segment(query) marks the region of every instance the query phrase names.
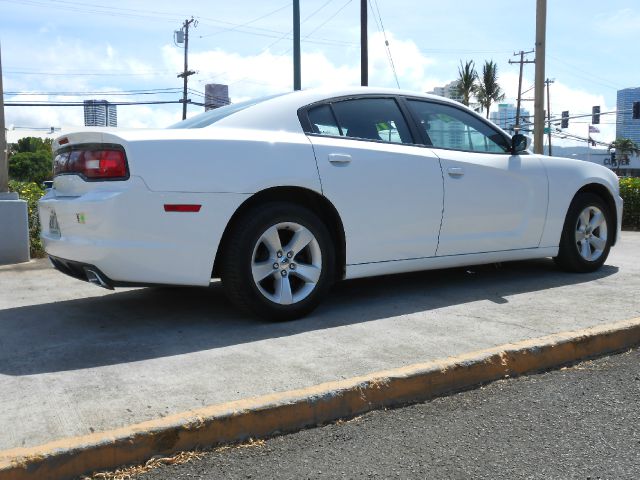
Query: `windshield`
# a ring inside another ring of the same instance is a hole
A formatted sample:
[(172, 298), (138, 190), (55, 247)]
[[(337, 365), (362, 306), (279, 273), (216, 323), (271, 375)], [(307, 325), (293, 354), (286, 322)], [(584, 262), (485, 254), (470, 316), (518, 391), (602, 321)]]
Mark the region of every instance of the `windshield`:
[(228, 116), (264, 101), (274, 98), (283, 94), (277, 94), (269, 96), (262, 97), (224, 106), (207, 111), (169, 126), (168, 129), (177, 129), (200, 128), (206, 127)]

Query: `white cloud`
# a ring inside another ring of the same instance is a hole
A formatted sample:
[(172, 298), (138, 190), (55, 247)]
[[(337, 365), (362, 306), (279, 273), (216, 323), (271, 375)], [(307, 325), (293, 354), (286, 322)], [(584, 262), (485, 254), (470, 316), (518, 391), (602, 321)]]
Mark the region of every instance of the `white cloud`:
[[(292, 88), (292, 57), (290, 53), (276, 54), (270, 49), (254, 55), (244, 55), (220, 49), (190, 53), (189, 67), (199, 72), (190, 78), (189, 87), (204, 92), (204, 83), (224, 83), (229, 85), (230, 95), (233, 101), (287, 91)], [(125, 88), (150, 88), (167, 85), (165, 81), (170, 78), (170, 85), (180, 86), (173, 73), (158, 79), (157, 71), (178, 72), (183, 69), (183, 50), (167, 44), (159, 51), (165, 65), (158, 67), (131, 53), (124, 54), (108, 44), (88, 46), (78, 41), (59, 39), (39, 53), (33, 60), (44, 72), (63, 73), (67, 67), (57, 60), (60, 51), (65, 50), (65, 58), (74, 58), (73, 70), (110, 73), (135, 72), (135, 85)], [(452, 62), (451, 77), (442, 79), (433, 73), (442, 65), (422, 53), (412, 40), (398, 39), (390, 32), (386, 32), (401, 88), (424, 92), (455, 79), (457, 75), (457, 62)], [(321, 50), (305, 46), (302, 57), (302, 80), (304, 88), (321, 87), (340, 87), (359, 84), (360, 78), (358, 47), (345, 47), (342, 62), (334, 61)], [(92, 91), (123, 90), (108, 84), (116, 84), (116, 77), (107, 77), (43, 75), (20, 77), (20, 81), (10, 77), (6, 89), (24, 91)], [(7, 107), (7, 125), (46, 127), (53, 126), (83, 126), (83, 111), (80, 107)], [(615, 108), (605, 104), (604, 96), (572, 88), (559, 80), (551, 86), (552, 113), (558, 116), (562, 110), (569, 110), (572, 115), (590, 112), (592, 105), (600, 105), (603, 112)], [(177, 105), (165, 106), (118, 106), (119, 126), (137, 128), (166, 126), (180, 119), (180, 109)], [(394, 87), (395, 81), (388, 59), (382, 35), (374, 32), (370, 37), (370, 85)], [(517, 95), (518, 77), (517, 67), (501, 67), (499, 80), (509, 102), (514, 102)], [(612, 117), (602, 116), (601, 134), (595, 134), (594, 138), (609, 142), (614, 136), (614, 125), (605, 125)], [(6, 101), (32, 100), (81, 100), (77, 97), (38, 97), (27, 95), (7, 98)], [(569, 132), (586, 137), (588, 124), (571, 121)], [(523, 83), (524, 90), (532, 84), (531, 69), (527, 69)], [(189, 108), (190, 115), (202, 112), (200, 108), (193, 106)], [(526, 102), (522, 105), (532, 113), (534, 102)], [(133, 97), (109, 97), (108, 99), (128, 101)], [(533, 90), (524, 97), (533, 98)]]
[(600, 17), (598, 22), (596, 24), (596, 28), (601, 32), (611, 36), (621, 37), (622, 36), (632, 35), (636, 36), (638, 31), (640, 30), (640, 13), (630, 8), (626, 8)]
[[(197, 78), (192, 77), (190, 85), (198, 85), (198, 89), (203, 90), (205, 83), (223, 83), (229, 85), (231, 99), (260, 96), (290, 90), (292, 86), (292, 70), (293, 66), (291, 54), (275, 54), (270, 49), (255, 55), (244, 56), (218, 49), (190, 54), (189, 66), (198, 72)], [(327, 87), (343, 87), (349, 85), (358, 85), (360, 81), (359, 49), (352, 49), (347, 52), (348, 63), (336, 64), (329, 59), (326, 54), (319, 50), (302, 52), (302, 88)], [(435, 61), (423, 55), (412, 40), (396, 40), (392, 33), (387, 33), (395, 66), (402, 88), (420, 91), (425, 91), (442, 82), (429, 74), (429, 68)], [(369, 61), (369, 85), (391, 87), (396, 85), (384, 45), (384, 40), (380, 32), (370, 36)], [(167, 44), (163, 49), (163, 54), (167, 68), (182, 71), (183, 59), (183, 51)]]

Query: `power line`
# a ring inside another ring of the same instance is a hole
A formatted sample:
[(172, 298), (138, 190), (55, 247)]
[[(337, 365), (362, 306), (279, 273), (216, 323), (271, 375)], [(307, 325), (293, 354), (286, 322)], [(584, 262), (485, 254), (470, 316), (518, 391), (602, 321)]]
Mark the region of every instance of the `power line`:
[[(370, 6), (375, 20), (375, 14), (377, 11), (377, 16), (379, 20), (379, 24), (383, 35), (387, 57), (390, 63), (397, 87), (400, 88), (400, 86), (397, 75), (389, 44), (384, 27), (379, 8), (377, 0), (373, 0), (376, 8), (375, 12), (371, 4), (371, 0), (368, 0)], [(378, 21), (376, 18), (376, 25), (378, 25)]]
[(96, 73), (88, 72), (52, 72), (34, 71), (12, 70), (4, 71), (4, 74), (37, 75), (62, 76), (108, 76), (112, 77), (123, 76), (142, 76), (165, 75), (173, 74), (176, 72), (170, 71), (151, 71), (143, 73), (133, 73), (129, 72), (125, 73), (118, 73), (94, 72)]
[(278, 12), (290, 7), (290, 3), (289, 2), (284, 5), (276, 9), (258, 17), (244, 23), (236, 25), (235, 26), (222, 29), (216, 32), (211, 33), (198, 36), (200, 39), (220, 34), (222, 33), (234, 31), (240, 28), (245, 27), (251, 24), (268, 17)]
[[(24, 102), (9, 102), (5, 103), (5, 106), (18, 106), (22, 107), (29, 106), (84, 106), (84, 102), (31, 102), (28, 101)], [(112, 102), (108, 102), (112, 105), (122, 106), (135, 105), (145, 105), (168, 104), (180, 104), (184, 102), (181, 100), (177, 100), (173, 101), (149, 101), (127, 102), (120, 101)], [(198, 105), (198, 103), (189, 101), (186, 103), (192, 103)]]
[[(166, 13), (113, 7), (102, 5), (55, 0), (44, 1), (30, 0), (0, 0), (6, 2), (37, 7), (54, 8), (58, 11), (61, 10), (69, 10), (75, 13), (108, 15), (107, 16), (131, 18), (142, 18), (166, 22), (174, 22), (178, 15)], [(173, 18), (165, 18), (169, 16)]]
[[(291, 30), (280, 37), (262, 49), (255, 57), (258, 57), (266, 52), (282, 40), (291, 36), (294, 30)], [(332, 15), (320, 25), (310, 32), (305, 38), (312, 34), (333, 18), (353, 0), (347, 0), (347, 2)], [(301, 21), (302, 25), (334, 0), (329, 0)], [(229, 86), (247, 81), (251, 81), (248, 76), (246, 76), (229, 84)], [(215, 78), (228, 74), (230, 72), (222, 72), (210, 77), (208, 81), (210, 81)], [(286, 51), (276, 55), (280, 56), (285, 55), (291, 51), (293, 47), (289, 47)], [(260, 82), (252, 82), (256, 84)], [(201, 81), (203, 84), (205, 81)]]
[[(0, 0), (0, 2), (5, 2), (31, 6), (42, 8), (51, 8), (69, 10), (77, 13), (106, 15), (116, 17), (141, 18), (166, 22), (176, 22), (178, 18), (186, 16), (184, 14), (114, 7), (103, 5), (51, 0), (47, 2), (35, 0)], [(225, 30), (212, 33), (211, 35), (225, 31), (232, 30), (236, 30), (241, 33), (275, 38), (279, 35), (288, 35), (284, 32), (258, 27), (250, 27), (247, 25), (254, 22), (258, 19), (243, 23), (238, 23), (196, 15), (197, 20), (205, 20), (208, 22), (232, 26)], [(306, 39), (305, 42), (322, 44), (327, 45), (355, 45), (352, 43), (335, 41), (331, 39), (321, 38), (315, 39)], [(256, 30), (270, 33), (262, 33), (245, 30), (247, 29)], [(51, 5), (56, 3), (60, 5)], [(284, 9), (284, 6), (279, 9)]]
[[(307, 34), (304, 38), (308, 38), (309, 37), (314, 33), (319, 30), (329, 22), (335, 18), (340, 12), (350, 4), (352, 0), (347, 0), (342, 6), (329, 17), (324, 21), (313, 29), (311, 32)], [(305, 20), (306, 21), (309, 17)], [(328, 1), (327, 4), (329, 3)]]
[(126, 96), (149, 95), (155, 95), (174, 94), (182, 89), (175, 87), (177, 88), (151, 90), (147, 91), (143, 90), (139, 91), (94, 91), (72, 92), (65, 91), (61, 92), (36, 92), (25, 91), (23, 92), (15, 91), (3, 92), (7, 95), (17, 96), (21, 95), (38, 96), (86, 96), (90, 95), (95, 96)]
[[(588, 75), (588, 77), (584, 77), (571, 72), (570, 74), (578, 78), (590, 81), (593, 83), (609, 88), (618, 90), (623, 87), (617, 86), (609, 82), (609, 80), (602, 77), (599, 77), (591, 72), (587, 71), (569, 63), (564, 59), (549, 55), (549, 57), (561, 65), (580, 72), (584, 73)], [(601, 80), (599, 81), (593, 79), (595, 79)]]

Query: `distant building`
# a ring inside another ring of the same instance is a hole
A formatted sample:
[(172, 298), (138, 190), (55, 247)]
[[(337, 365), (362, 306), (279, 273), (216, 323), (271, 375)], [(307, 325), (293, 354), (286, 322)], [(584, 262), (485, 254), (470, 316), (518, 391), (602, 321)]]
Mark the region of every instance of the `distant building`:
[(462, 103), (462, 96), (458, 92), (457, 85), (459, 81), (452, 81), (442, 87), (435, 87), (433, 91), (427, 93), (436, 95), (458, 101)]
[(84, 120), (85, 126), (98, 126), (117, 127), (117, 114), (116, 105), (114, 105), (105, 100), (84, 100)]
[(636, 88), (628, 88), (617, 91), (617, 103), (616, 126), (616, 138), (628, 138), (640, 145), (640, 119), (632, 119), (632, 110), (633, 102), (640, 102), (640, 87)]
[[(516, 117), (517, 107), (512, 104), (502, 103), (498, 105), (498, 111), (494, 111), (490, 113), (490, 120), (504, 130), (508, 132), (514, 132), (514, 127), (516, 123)], [(530, 116), (529, 111), (521, 107), (520, 114), (520, 125), (527, 125), (530, 121)]]
[(230, 105), (230, 100), (228, 92), (228, 85), (220, 84), (205, 84), (205, 111), (216, 108), (226, 105)]

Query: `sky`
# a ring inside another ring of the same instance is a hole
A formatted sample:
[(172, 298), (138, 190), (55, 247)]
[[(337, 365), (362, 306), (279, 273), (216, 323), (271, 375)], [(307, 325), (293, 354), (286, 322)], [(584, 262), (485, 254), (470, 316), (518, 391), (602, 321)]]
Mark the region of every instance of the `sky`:
[[(292, 2), (285, 0), (199, 1), (129, 0), (0, 0), (0, 35), (5, 101), (79, 101), (92, 98), (116, 101), (175, 100), (181, 98), (182, 79), (175, 77), (183, 68), (183, 49), (174, 44), (173, 33), (187, 19), (196, 18), (198, 25), (190, 30), (189, 68), (198, 72), (189, 78), (190, 98), (201, 102), (205, 83), (228, 83), (232, 102), (292, 90)], [(478, 69), (488, 59), (498, 64), (499, 81), (506, 94), (505, 102), (513, 103), (517, 95), (518, 65), (507, 63), (516, 51), (533, 49), (535, 42), (535, 0), (439, 0), (369, 0), (369, 84), (425, 92), (456, 79), (460, 61), (474, 60)], [(592, 105), (599, 105), (604, 113), (615, 109), (617, 89), (640, 86), (640, 63), (638, 59), (638, 33), (640, 29), (640, 2), (633, 0), (548, 0), (546, 76), (555, 80), (550, 90), (552, 116), (569, 109), (571, 115), (590, 113)], [(302, 87), (340, 87), (360, 84), (359, 0), (301, 0)], [(63, 127), (83, 125), (83, 107), (7, 107), (5, 112), (8, 129)], [(119, 127), (148, 128), (165, 127), (181, 119), (181, 105), (118, 106)], [(602, 115), (599, 134), (593, 134), (594, 139), (609, 142), (615, 138), (614, 115)], [(569, 132), (586, 137), (590, 119), (570, 120)], [(533, 86), (534, 64), (524, 66), (523, 91)], [(189, 106), (189, 116), (202, 112), (203, 107)], [(385, 46), (385, 35), (395, 70), (395, 76)], [(580, 144), (566, 140), (560, 143), (568, 146)], [(131, 91), (154, 91), (150, 94), (135, 94)], [(532, 111), (532, 100), (522, 105)], [(522, 97), (533, 97), (533, 90)]]

